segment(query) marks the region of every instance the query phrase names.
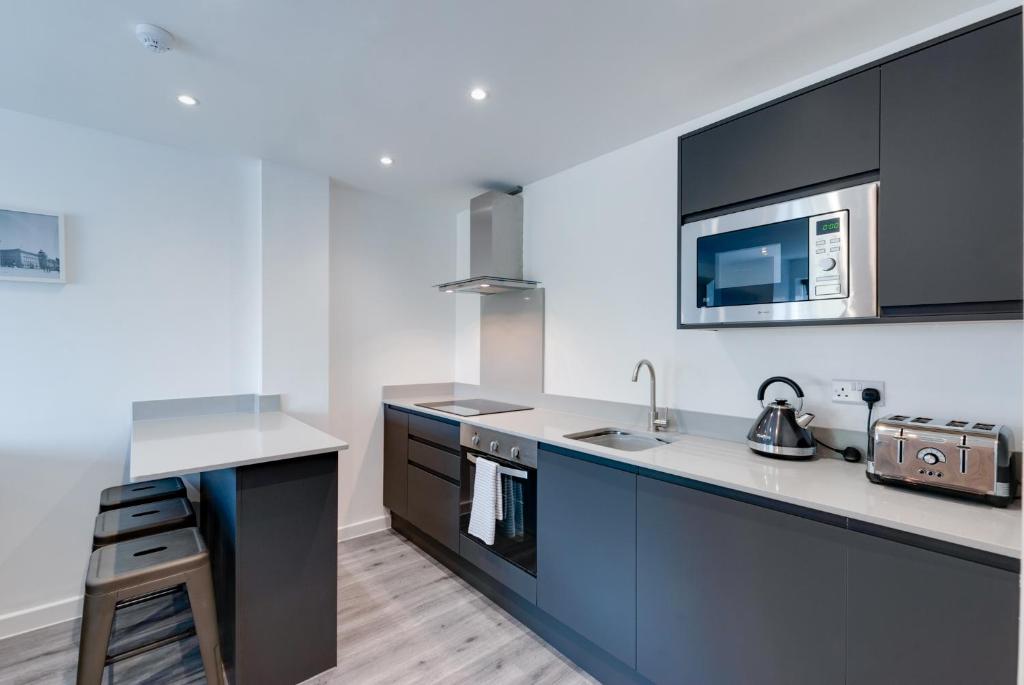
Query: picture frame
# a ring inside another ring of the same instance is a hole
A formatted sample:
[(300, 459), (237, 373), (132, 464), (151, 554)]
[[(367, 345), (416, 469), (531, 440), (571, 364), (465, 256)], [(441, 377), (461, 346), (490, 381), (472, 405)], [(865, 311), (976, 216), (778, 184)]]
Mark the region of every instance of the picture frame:
[(0, 206), (0, 281), (11, 281), (65, 284), (67, 270), (64, 214), (42, 210)]

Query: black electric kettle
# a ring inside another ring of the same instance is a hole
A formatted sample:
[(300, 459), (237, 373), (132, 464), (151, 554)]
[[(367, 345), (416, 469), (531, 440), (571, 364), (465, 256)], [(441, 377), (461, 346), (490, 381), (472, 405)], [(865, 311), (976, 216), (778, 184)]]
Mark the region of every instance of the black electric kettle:
[[(815, 440), (811, 432), (807, 427), (814, 418), (814, 414), (802, 413), (804, 393), (796, 382), (786, 377), (775, 376), (767, 379), (761, 384), (757, 392), (757, 398), (761, 403), (763, 410), (747, 435), (748, 446), (757, 454), (772, 458), (795, 460), (810, 459), (815, 455)], [(775, 383), (782, 383), (792, 387), (799, 401), (796, 410), (785, 399), (777, 399), (766, 406), (764, 400), (766, 388)]]

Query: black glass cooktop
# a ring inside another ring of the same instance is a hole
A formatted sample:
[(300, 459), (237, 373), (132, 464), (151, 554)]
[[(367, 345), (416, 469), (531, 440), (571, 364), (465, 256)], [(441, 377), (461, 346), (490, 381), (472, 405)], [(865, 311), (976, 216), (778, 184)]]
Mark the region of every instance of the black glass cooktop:
[(505, 403), (483, 399), (454, 400), (416, 404), (418, 406), (461, 416), (476, 416), (499, 413), (529, 410), (533, 407)]

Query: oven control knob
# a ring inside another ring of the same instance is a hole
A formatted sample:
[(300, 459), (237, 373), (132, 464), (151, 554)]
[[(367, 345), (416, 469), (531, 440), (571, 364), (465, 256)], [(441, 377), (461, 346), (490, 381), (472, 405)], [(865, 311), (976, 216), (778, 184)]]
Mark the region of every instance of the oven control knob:
[(822, 271), (829, 271), (835, 268), (837, 263), (835, 259), (831, 258), (824, 258), (819, 261), (819, 266)]
[(491, 452), (498, 452), (499, 448), (499, 444), (496, 440), (492, 440), (489, 445), (489, 448)]
[(514, 460), (518, 460), (520, 456), (520, 448), (517, 446), (513, 446), (510, 450), (510, 457)]
[(478, 434), (474, 434), (471, 438), (471, 442), (473, 446), (478, 446), (480, 443), (480, 438)]

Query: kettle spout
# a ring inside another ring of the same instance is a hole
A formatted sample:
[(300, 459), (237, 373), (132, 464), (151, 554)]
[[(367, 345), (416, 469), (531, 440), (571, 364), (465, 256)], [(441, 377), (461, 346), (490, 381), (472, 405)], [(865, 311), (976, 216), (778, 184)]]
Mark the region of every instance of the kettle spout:
[(805, 428), (812, 422), (815, 417), (815, 415), (811, 413), (805, 413), (800, 416), (796, 418), (796, 422), (800, 427)]

